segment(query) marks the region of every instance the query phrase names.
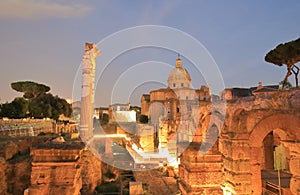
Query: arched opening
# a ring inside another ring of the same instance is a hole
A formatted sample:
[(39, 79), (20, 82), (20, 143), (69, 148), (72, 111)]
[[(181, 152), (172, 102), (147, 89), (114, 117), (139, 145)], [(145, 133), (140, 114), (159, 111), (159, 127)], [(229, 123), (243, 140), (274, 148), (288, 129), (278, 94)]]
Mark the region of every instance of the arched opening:
[(221, 113), (213, 112), (215, 113), (210, 113), (206, 115), (201, 114), (198, 118), (199, 122), (196, 130), (194, 135), (193, 142), (209, 142), (214, 144), (218, 140), (220, 132), (222, 128), (224, 120), (223, 122), (223, 118), (224, 118)]
[[(272, 130), (267, 134), (263, 140), (261, 164), (261, 176), (262, 188), (263, 194), (279, 194), (279, 189), (281, 193), (285, 192), (288, 193), (290, 186), (290, 180), (292, 175), (289, 171), (289, 163), (290, 157), (288, 148), (284, 147), (281, 142), (282, 141), (286, 140), (287, 137), (285, 132), (280, 129), (275, 129), (277, 130)], [(285, 164), (280, 166), (283, 168), (279, 172), (274, 166), (274, 160), (278, 164), (280, 160)], [(283, 147), (283, 152), (280, 153), (280, 156), (275, 156), (275, 149), (278, 147)], [(280, 182), (279, 180), (280, 177)]]
[[(275, 129), (275, 130), (270, 131), (265, 137), (263, 140), (263, 153), (261, 162), (261, 166), (262, 170), (274, 170), (274, 152), (275, 148), (281, 145), (281, 141), (286, 140), (287, 140), (287, 138), (286, 134), (283, 130), (279, 129)], [(286, 170), (289, 170), (289, 165), (288, 163), (290, 158), (288, 148), (285, 148), (286, 152), (285, 154), (286, 160)]]
[[(261, 121), (257, 123), (251, 132), (249, 139), (250, 153), (250, 157), (252, 184), (253, 193), (256, 194), (279, 194), (278, 185), (278, 176), (277, 171), (274, 170), (274, 156), (273, 152), (276, 147), (282, 144), (282, 140), (295, 140), (299, 139), (298, 131), (300, 128), (300, 124), (299, 117), (292, 114), (275, 114), (261, 120)], [(286, 168), (282, 171), (280, 176), (281, 180), (281, 190), (282, 194), (288, 193), (290, 186), (290, 179), (292, 175), (290, 174), (288, 165), (290, 160), (289, 151), (287, 147), (285, 149)]]

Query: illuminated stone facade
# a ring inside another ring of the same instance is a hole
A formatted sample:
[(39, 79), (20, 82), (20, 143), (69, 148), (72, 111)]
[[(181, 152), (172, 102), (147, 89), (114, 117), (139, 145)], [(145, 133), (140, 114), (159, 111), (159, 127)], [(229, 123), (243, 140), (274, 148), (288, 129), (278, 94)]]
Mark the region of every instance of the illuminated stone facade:
[(154, 152), (155, 148), (154, 146), (155, 136), (154, 127), (151, 125), (142, 124), (138, 124), (137, 126), (137, 130), (139, 142), (141, 146), (142, 147), (144, 152)]
[(224, 182), (223, 177), (222, 166), (222, 154), (218, 151), (217, 144), (204, 155), (203, 156), (200, 152), (201, 143), (192, 142), (188, 147), (182, 154), (180, 157), (179, 173), (180, 179), (179, 184), (179, 188), (183, 194), (195, 195), (199, 194), (212, 195), (222, 194), (222, 191), (220, 187)]
[(90, 194), (94, 194), (94, 191), (97, 185), (101, 184), (101, 161), (87, 150), (82, 142), (66, 142), (63, 141), (59, 142), (45, 142), (32, 147), (30, 154), (32, 157), (31, 185), (25, 192), (25, 194), (34, 195), (46, 194), (53, 195), (62, 194), (69, 195)]
[(108, 111), (109, 117), (109, 122), (112, 123), (136, 122), (136, 112), (130, 108), (130, 104), (129, 103), (127, 104), (115, 104), (109, 105)]
[[(184, 152), (180, 155), (179, 176), (179, 187), (183, 194), (217, 194), (260, 195), (268, 191), (265, 189), (262, 172), (267, 169), (273, 171), (273, 151), (275, 147), (284, 144), (286, 152), (287, 167), (285, 173), (291, 175), (292, 179), (283, 181), (282, 193), (287, 194), (296, 194), (300, 192), (299, 161), (299, 154), (300, 126), (300, 89), (285, 91), (278, 90), (278, 86), (263, 86), (261, 82), (257, 87), (246, 89), (236, 88), (226, 89), (221, 93), (221, 97), (212, 102), (209, 88), (202, 86), (199, 91), (190, 88), (190, 77), (187, 71), (183, 69), (180, 58), (177, 58), (175, 69), (171, 71), (168, 81), (168, 88), (151, 91), (149, 96), (144, 94), (141, 99), (142, 113), (148, 114), (151, 123), (158, 132), (159, 142), (167, 146), (175, 137), (178, 153)], [(190, 146), (186, 149), (190, 142)]]
[(197, 116), (199, 108), (200, 102), (208, 102), (211, 100), (210, 89), (204, 85), (199, 89), (192, 89), (190, 86), (191, 82), (191, 78), (187, 70), (183, 66), (179, 55), (178, 57), (175, 68), (171, 70), (168, 76), (168, 86), (169, 87), (151, 91), (150, 94), (144, 94), (141, 99), (141, 113), (148, 116), (150, 122), (154, 127), (156, 131), (159, 131), (159, 138), (160, 142), (165, 142), (162, 140), (172, 140), (177, 132), (176, 142), (187, 141), (191, 142), (197, 127), (197, 121), (194, 120)]
[[(220, 151), (223, 156), (224, 175), (225, 181), (223, 188), (236, 194), (262, 194), (262, 188), (261, 170), (266, 168), (273, 168), (272, 161), (267, 167), (266, 164), (274, 156), (268, 156), (276, 145), (280, 144), (282, 140), (300, 140), (300, 103), (299, 99), (300, 95), (300, 90), (282, 91), (264, 92), (258, 93), (253, 96), (237, 99), (236, 101), (227, 103), (227, 116), (224, 123), (219, 140), (220, 146)], [(267, 140), (270, 135), (274, 137), (274, 141), (271, 145)], [(287, 153), (287, 160), (288, 162), (291, 154)], [(289, 165), (286, 171), (290, 172)], [(288, 146), (285, 151), (289, 151)], [(291, 190), (292, 188), (292, 179), (291, 181)]]
[[(262, 170), (272, 170), (276, 177), (277, 173), (273, 167), (273, 153), (274, 147), (282, 144), (285, 146), (287, 167), (284, 173), (293, 175), (291, 179), (282, 179), (282, 190), (283, 194), (298, 194), (300, 190), (299, 168), (300, 112), (300, 90), (295, 89), (288, 91), (262, 90), (257, 89), (254, 95), (227, 100), (226, 116), (219, 115), (214, 120), (212, 113), (208, 108), (205, 112), (203, 105), (200, 111), (200, 126), (197, 130), (193, 143), (186, 149), (180, 157), (179, 175), (180, 179), (179, 185), (183, 194), (217, 194), (260, 195), (269, 191), (264, 188), (264, 182), (262, 176)], [(208, 152), (202, 154), (203, 148), (207, 142), (210, 131), (220, 134), (215, 144)], [(224, 125), (219, 125), (218, 118), (220, 122), (224, 117)], [(212, 120), (214, 124), (207, 125), (209, 120)], [(268, 181), (276, 185), (276, 178), (275, 181)], [(215, 179), (210, 179), (213, 174)], [(211, 131), (214, 127), (215, 131)]]
[(80, 163), (84, 145), (75, 143), (71, 144), (59, 143), (48, 143), (47, 145), (45, 144), (34, 147), (31, 151), (31, 155), (33, 159), (32, 166), (31, 181), (31, 185), (28, 191), (30, 195), (45, 194), (55, 194), (78, 195), (82, 186), (82, 179), (81, 175), (82, 167)]

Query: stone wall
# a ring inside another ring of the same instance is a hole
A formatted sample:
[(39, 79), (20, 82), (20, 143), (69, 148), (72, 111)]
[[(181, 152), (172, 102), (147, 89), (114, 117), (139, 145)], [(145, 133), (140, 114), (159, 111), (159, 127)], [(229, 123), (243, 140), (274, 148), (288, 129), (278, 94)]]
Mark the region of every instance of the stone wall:
[(52, 195), (62, 194), (71, 195), (76, 195), (80, 194), (80, 190), (82, 187), (82, 178), (81, 176), (82, 166), (80, 166), (81, 159), (84, 146), (83, 143), (77, 142), (67, 142), (59, 143), (50, 142), (38, 144), (31, 149), (32, 163), (31, 184), (27, 192), (31, 195), (47, 194)]
[(31, 184), (28, 190), (29, 195), (40, 194), (44, 194), (46, 193), (50, 195), (64, 194), (69, 195), (84, 194), (88, 195), (94, 193), (96, 186), (100, 184), (102, 176), (101, 169), (101, 160), (95, 156), (90, 151), (86, 149), (83, 143), (75, 140), (76, 141), (69, 141), (56, 143), (52, 142), (45, 142), (33, 147), (31, 151), (32, 160)]
[(88, 150), (84, 150), (82, 156), (81, 166), (83, 166), (81, 176), (82, 174), (82, 186), (81, 193), (87, 195), (93, 195), (96, 187), (101, 184), (102, 174), (101, 169), (102, 165), (102, 161), (96, 156)]
[(76, 124), (72, 123), (68, 123), (56, 122), (55, 120), (49, 119), (0, 119), (0, 136), (10, 136), (14, 137), (16, 136), (20, 137), (27, 136), (36, 136), (43, 132), (44, 133), (57, 133), (55, 134), (63, 133), (67, 133), (74, 132), (78, 129), (77, 128)]
[(35, 136), (42, 132), (46, 133), (49, 132), (54, 132), (55, 121), (54, 120), (34, 119), (0, 119), (0, 135), (9, 136)]
[[(272, 158), (264, 153), (269, 150), (265, 148), (274, 144), (268, 141), (268, 135), (273, 131), (279, 134), (282, 140), (300, 140), (300, 90), (292, 90), (290, 91), (275, 91), (271, 93), (259, 93), (252, 97), (241, 98), (227, 102), (226, 117), (219, 141), (220, 145), (220, 151), (223, 157), (224, 173), (225, 182), (223, 188), (237, 194), (262, 194), (262, 189), (261, 170), (264, 168), (272, 168), (270, 164), (266, 165), (265, 161)], [(270, 152), (272, 152), (269, 147)]]
[(101, 183), (101, 161), (88, 150), (83, 150), (84, 146), (81, 142), (72, 141), (67, 144), (60, 143), (52, 144), (46, 141), (53, 138), (47, 136), (40, 136), (36, 137), (0, 137), (0, 195), (19, 194), (23, 194), (26, 189), (26, 194), (74, 194), (79, 193), (81, 189), (83, 194), (93, 194), (95, 187)]
[[(252, 96), (228, 100), (226, 107), (226, 112), (221, 112), (214, 116), (214, 112), (218, 111), (218, 102), (214, 102), (214, 111), (209, 105), (205, 106), (200, 106), (199, 113), (199, 124), (193, 142), (199, 143), (207, 142), (210, 128), (214, 125), (219, 132), (219, 138), (211, 141), (216, 141), (219, 146), (212, 154), (206, 153), (203, 157), (197, 153), (193, 152), (192, 148), (185, 150), (180, 158), (181, 162), (179, 167), (180, 187), (184, 194), (221, 194), (225, 193), (231, 194), (248, 195), (252, 194), (259, 195), (262, 193), (262, 187), (261, 170), (265, 168), (272, 168), (271, 162), (265, 163), (273, 157), (263, 154), (267, 152), (272, 152), (272, 146), (280, 144), (280, 140), (300, 140), (300, 89), (296, 89), (288, 91), (273, 91), (269, 93), (256, 93)], [(293, 176), (290, 184), (291, 192), (296, 193), (299, 188), (299, 176), (298, 171), (294, 168), (298, 158), (297, 153), (286, 144), (286, 150), (291, 152), (287, 156), (287, 160), (289, 164), (290, 171)], [(210, 185), (211, 189), (215, 186), (216, 191), (205, 191), (205, 185)], [(273, 132), (274, 137), (268, 138), (270, 132)], [(216, 175), (215, 180), (211, 179), (210, 175)], [(216, 179), (217, 178), (223, 178), (223, 181)], [(203, 164), (199, 160), (199, 158), (203, 160)], [(200, 150), (194, 148), (195, 151)], [(267, 140), (272, 138), (274, 140)]]
[(183, 195), (194, 195), (198, 194), (205, 195), (213, 195), (222, 194), (222, 191), (220, 187), (224, 181), (223, 177), (222, 168), (222, 158), (221, 154), (217, 150), (217, 144), (213, 147), (204, 155), (201, 152), (201, 143), (192, 143), (182, 154), (180, 157), (179, 174), (180, 179), (179, 186), (180, 190), (182, 191)]
[(37, 141), (32, 138), (26, 138), (20, 139), (5, 137), (1, 137), (0, 140), (0, 195), (13, 194), (23, 194), (24, 190), (30, 185), (30, 177), (31, 167), (29, 151), (31, 145)]

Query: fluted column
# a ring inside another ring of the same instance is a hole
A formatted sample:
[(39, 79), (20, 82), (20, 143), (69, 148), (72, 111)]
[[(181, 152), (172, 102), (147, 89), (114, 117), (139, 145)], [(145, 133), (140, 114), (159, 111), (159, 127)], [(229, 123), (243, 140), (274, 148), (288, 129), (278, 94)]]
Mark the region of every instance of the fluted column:
[(100, 51), (97, 46), (96, 44), (86, 43), (85, 46), (85, 51), (82, 58), (82, 84), (81, 103), (80, 126), (80, 134), (81, 138), (85, 141), (90, 139), (92, 137), (93, 133), (93, 120), (94, 98), (94, 87), (95, 77), (96, 57), (100, 56)]

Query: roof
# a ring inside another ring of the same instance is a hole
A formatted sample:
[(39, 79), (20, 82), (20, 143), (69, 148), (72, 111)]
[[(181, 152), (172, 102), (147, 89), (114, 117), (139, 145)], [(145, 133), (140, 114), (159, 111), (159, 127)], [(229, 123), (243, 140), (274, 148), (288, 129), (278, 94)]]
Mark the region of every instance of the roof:
[(128, 104), (120, 103), (115, 103), (108, 106), (130, 106), (130, 104), (126, 103)]
[(273, 88), (267, 87), (263, 87), (263, 88), (252, 91), (253, 94), (257, 93), (270, 92), (276, 92), (277, 90)]
[(155, 90), (154, 90), (149, 93), (154, 92), (174, 92), (171, 88), (167, 87), (169, 88), (162, 88)]
[(170, 71), (170, 72), (168, 76), (168, 80), (171, 79), (177, 79), (181, 77), (185, 77), (183, 78), (186, 79), (190, 81), (191, 81), (191, 79), (190, 75), (186, 69), (182, 67), (176, 67), (174, 68)]
[(253, 96), (253, 94), (263, 92), (274, 92), (278, 90), (279, 86), (280, 85), (267, 85), (269, 86), (264, 86), (260, 89), (257, 88), (259, 87), (242, 88), (227, 88), (224, 90), (230, 90), (232, 94), (232, 96), (236, 97), (240, 97)]

